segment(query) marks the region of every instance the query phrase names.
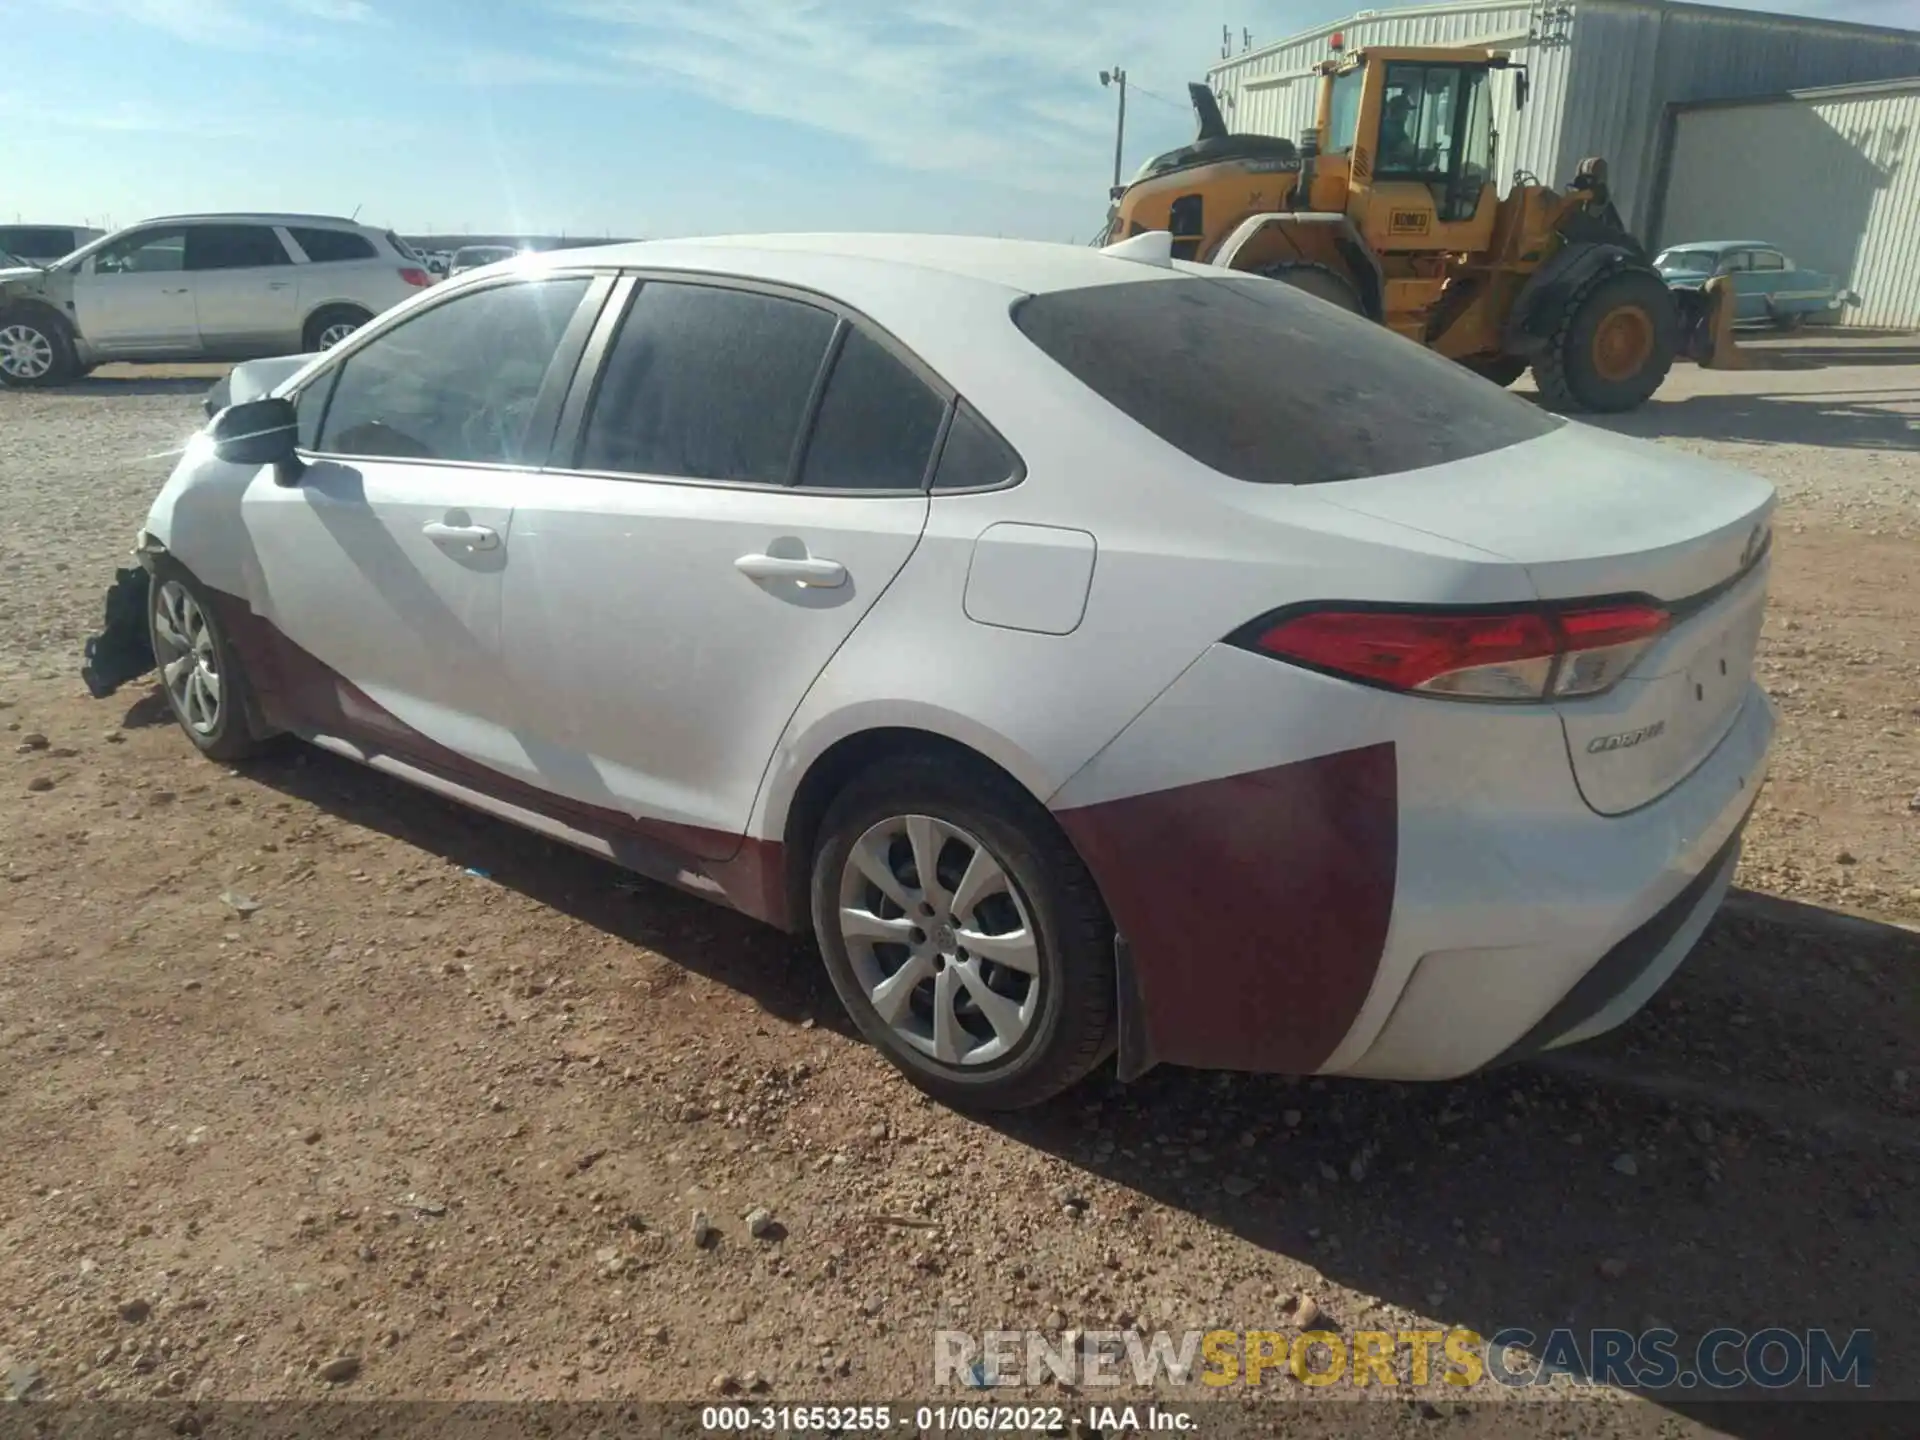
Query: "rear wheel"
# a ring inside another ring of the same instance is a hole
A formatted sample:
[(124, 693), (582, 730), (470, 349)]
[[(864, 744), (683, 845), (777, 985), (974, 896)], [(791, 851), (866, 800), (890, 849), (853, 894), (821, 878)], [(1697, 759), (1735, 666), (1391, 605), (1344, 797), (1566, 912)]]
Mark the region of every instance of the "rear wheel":
[(65, 384), (79, 374), (79, 367), (70, 332), (61, 321), (32, 308), (0, 315), (0, 384), (23, 389)]
[(1801, 330), (1805, 317), (1799, 313), (1786, 313), (1782, 312), (1773, 314), (1772, 320), (1774, 328), (1779, 332), (1790, 334)]
[(372, 318), (367, 311), (351, 306), (331, 306), (316, 312), (307, 323), (304, 333), (304, 344), (307, 351), (314, 352), (327, 350), (340, 343)]
[(1328, 266), (1307, 262), (1289, 262), (1269, 266), (1259, 271), (1265, 277), (1278, 280), (1354, 314), (1362, 314), (1363, 310), (1358, 293), (1346, 279)]
[(815, 930), (833, 985), (861, 1032), (919, 1087), (956, 1108), (1004, 1110), (1040, 1103), (1080, 1080), (1109, 1052), (1114, 1013), (1112, 927), (1086, 868), (1046, 812), (1006, 777), (986, 766), (958, 764), (950, 757), (906, 756), (879, 764), (844, 790), (825, 816), (813, 867), (812, 907)]
[(1533, 367), (1542, 396), (1552, 408), (1610, 413), (1631, 409), (1643, 403), (1662, 383), (1676, 356), (1679, 326), (1675, 306), (1667, 287), (1656, 275), (1640, 270), (1614, 270), (1576, 295), (1544, 353)]

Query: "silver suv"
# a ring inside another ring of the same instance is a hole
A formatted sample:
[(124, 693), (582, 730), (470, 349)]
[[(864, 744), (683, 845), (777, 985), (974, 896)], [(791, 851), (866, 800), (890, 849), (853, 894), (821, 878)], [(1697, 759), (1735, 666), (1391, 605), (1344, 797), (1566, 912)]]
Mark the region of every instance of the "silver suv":
[(423, 259), (394, 234), (337, 217), (248, 214), (179, 216), (149, 220), (103, 237), (47, 267), (0, 271), (0, 383), (16, 387), (61, 384), (109, 361), (151, 362), (246, 359), (329, 348), (372, 317), (434, 282)]

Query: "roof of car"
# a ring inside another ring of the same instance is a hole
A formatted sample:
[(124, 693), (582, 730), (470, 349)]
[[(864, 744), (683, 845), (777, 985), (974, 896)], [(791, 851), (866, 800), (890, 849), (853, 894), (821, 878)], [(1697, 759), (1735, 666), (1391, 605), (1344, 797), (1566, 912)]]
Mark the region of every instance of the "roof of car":
[(822, 261), (830, 265), (901, 267), (929, 271), (1026, 293), (1037, 293), (1174, 274), (1171, 270), (1109, 255), (1090, 247), (1037, 241), (920, 234), (770, 234), (636, 242), (549, 252), (542, 259), (630, 267), (657, 266), (715, 272), (764, 272), (771, 276), (789, 271), (795, 261), (810, 262), (805, 268), (815, 271)]
[(1729, 250), (1754, 248), (1761, 249), (1779, 249), (1773, 242), (1761, 240), (1748, 239), (1746, 240), (1724, 240), (1677, 243), (1664, 247), (1662, 253), (1686, 250), (1697, 250), (1715, 252), (1721, 252)]
[(346, 226), (358, 229), (379, 227), (363, 226), (351, 218), (332, 215), (260, 212), (205, 212), (156, 216), (145, 219), (140, 224), (167, 222), (237, 222), (261, 224)]

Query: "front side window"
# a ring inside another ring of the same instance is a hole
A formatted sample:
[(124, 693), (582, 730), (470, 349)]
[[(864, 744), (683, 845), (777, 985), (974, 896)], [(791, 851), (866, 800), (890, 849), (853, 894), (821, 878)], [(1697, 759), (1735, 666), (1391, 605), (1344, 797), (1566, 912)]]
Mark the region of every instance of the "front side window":
[(1721, 273), (1735, 274), (1752, 270), (1752, 256), (1749, 251), (1730, 252), (1724, 256), (1719, 268)]
[(522, 281), (469, 292), (425, 310), (368, 342), (302, 394), (301, 434), (307, 436), (306, 396), (331, 384), (333, 391), (315, 428), (314, 448), (327, 454), (500, 464), (536, 463), (542, 456), (529, 456), (528, 424), (569, 324), (591, 283), (584, 276)]
[(280, 266), (290, 264), (291, 260), (277, 234), (267, 225), (197, 225), (186, 232), (186, 269), (194, 271), (203, 271)]
[(586, 426), (578, 463), (584, 469), (629, 474), (779, 485), (788, 482), (815, 387), (838, 322), (832, 314), (806, 303), (758, 293), (698, 284), (648, 281), (637, 291), (610, 350)]
[(945, 402), (902, 362), (864, 332), (850, 328), (838, 354), (811, 431), (800, 476), (802, 486), (833, 489), (900, 490), (921, 489), (945, 413)]
[(136, 231), (103, 247), (93, 254), (95, 274), (135, 274), (179, 272), (185, 268), (186, 233), (183, 226)]
[(1753, 252), (1752, 268), (1757, 271), (1782, 271), (1788, 268), (1785, 258), (1777, 252), (1767, 251)]
[(1417, 470), (1490, 452), (1547, 434), (1564, 421), (1475, 377), (1455, 362), (1280, 282), (1247, 275), (1122, 282), (1034, 295), (1015, 310), (1016, 323), (1029, 340), (1113, 407), (1188, 456), (1229, 477), (1262, 484), (1312, 484)]
[(1656, 259), (1656, 268), (1664, 273), (1710, 275), (1715, 270), (1715, 258), (1711, 252), (1692, 250), (1667, 251)]

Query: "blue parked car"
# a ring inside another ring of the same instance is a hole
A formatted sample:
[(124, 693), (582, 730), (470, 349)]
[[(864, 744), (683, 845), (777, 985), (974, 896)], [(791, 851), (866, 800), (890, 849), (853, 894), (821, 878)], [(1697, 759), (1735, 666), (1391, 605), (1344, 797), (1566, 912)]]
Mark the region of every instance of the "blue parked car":
[(1860, 296), (1841, 287), (1836, 277), (1798, 267), (1782, 250), (1762, 240), (1695, 242), (1671, 247), (1657, 255), (1654, 264), (1671, 289), (1698, 289), (1716, 275), (1730, 275), (1739, 298), (1736, 320), (1741, 323), (1769, 323), (1782, 331), (1796, 330), (1805, 319), (1833, 320), (1842, 306), (1860, 304)]

